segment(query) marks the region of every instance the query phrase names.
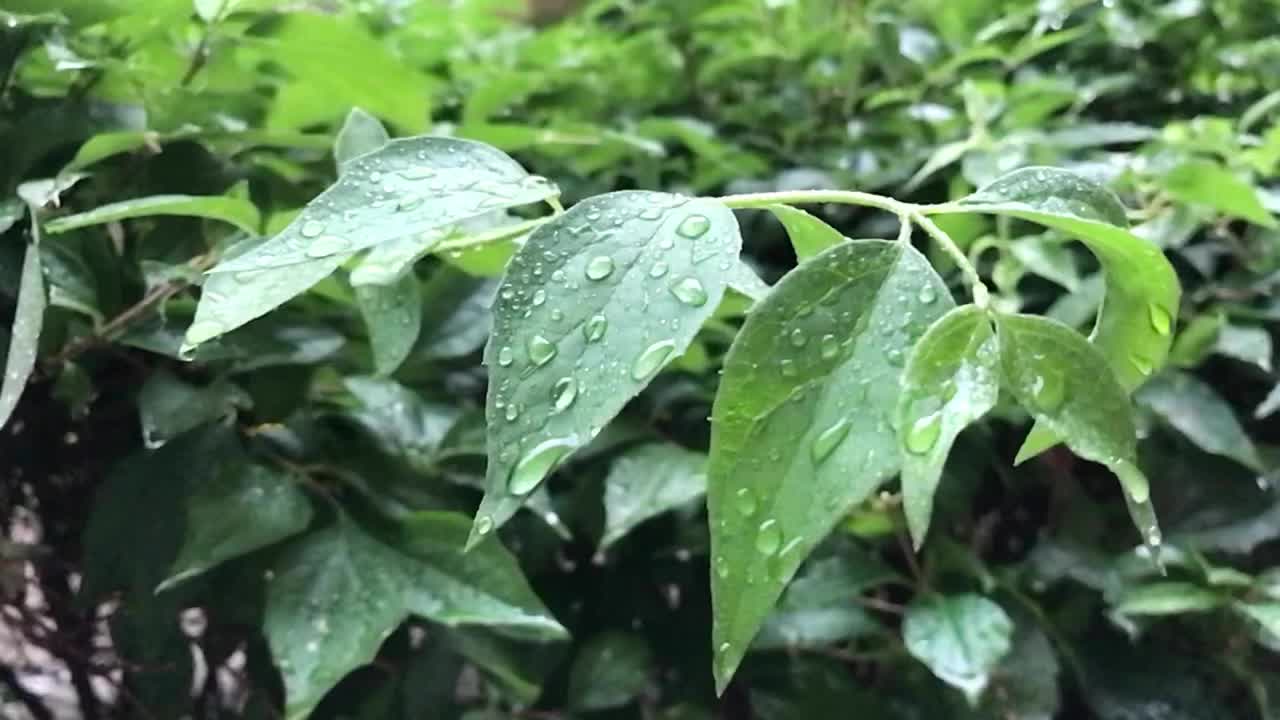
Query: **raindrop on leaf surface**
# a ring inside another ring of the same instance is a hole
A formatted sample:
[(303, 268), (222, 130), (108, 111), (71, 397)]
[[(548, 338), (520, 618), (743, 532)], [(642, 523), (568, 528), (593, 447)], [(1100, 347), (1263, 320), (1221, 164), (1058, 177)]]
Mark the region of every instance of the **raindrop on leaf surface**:
[(760, 524), (755, 542), (755, 546), (758, 552), (767, 555), (772, 555), (778, 552), (782, 543), (782, 536), (781, 529), (777, 521), (769, 518)]
[(1153, 329), (1160, 335), (1168, 335), (1172, 327), (1172, 318), (1170, 312), (1159, 305), (1153, 303), (1149, 305), (1149, 318)]
[(683, 237), (691, 239), (696, 239), (706, 234), (710, 227), (710, 221), (706, 216), (700, 215), (691, 215), (683, 220), (677, 228), (677, 233)]
[(555, 466), (576, 444), (576, 437), (564, 437), (548, 439), (536, 445), (520, 459), (513, 470), (508, 482), (508, 491), (515, 495), (525, 495), (534, 490), (543, 479)]
[(572, 378), (566, 377), (557, 381), (553, 387), (552, 392), (552, 397), (554, 412), (562, 412), (570, 407), (576, 399), (578, 390), (576, 381)]
[(325, 235), (316, 238), (306, 250), (307, 256), (314, 258), (322, 258), (337, 254), (345, 250), (349, 245), (348, 241), (344, 238), (333, 235)]
[(651, 344), (634, 361), (631, 372), (633, 379), (640, 381), (646, 380), (656, 373), (666, 362), (675, 348), (675, 340), (665, 340)]
[(821, 432), (813, 441), (811, 447), (811, 455), (814, 462), (819, 463), (824, 462), (846, 438), (850, 430), (851, 422), (846, 418), (842, 418)]
[(593, 281), (600, 281), (606, 279), (613, 273), (614, 267), (614, 261), (609, 256), (598, 256), (591, 259), (587, 264), (585, 270), (585, 274), (587, 278)]
[(541, 335), (533, 335), (528, 342), (528, 354), (531, 362), (536, 366), (543, 366), (555, 357), (557, 353), (556, 346), (550, 341)]
[(588, 342), (597, 342), (603, 338), (608, 328), (608, 320), (603, 315), (597, 314), (591, 317), (583, 327), (585, 337)]
[(684, 304), (699, 308), (707, 303), (708, 296), (702, 284), (698, 279), (691, 277), (686, 277), (671, 286), (670, 290), (673, 295)]
[(1062, 406), (1066, 396), (1066, 384), (1062, 375), (1050, 370), (1046, 371), (1036, 376), (1031, 387), (1031, 400), (1038, 410), (1045, 413), (1054, 413)]
[(941, 412), (933, 412), (915, 420), (907, 430), (905, 441), (906, 448), (911, 452), (917, 454), (923, 454), (928, 452), (937, 444), (941, 431)]

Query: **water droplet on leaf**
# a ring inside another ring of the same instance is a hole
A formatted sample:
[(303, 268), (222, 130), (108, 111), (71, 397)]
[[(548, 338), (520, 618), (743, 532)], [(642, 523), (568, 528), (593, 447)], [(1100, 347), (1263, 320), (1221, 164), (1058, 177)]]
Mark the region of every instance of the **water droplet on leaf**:
[(1052, 370), (1048, 370), (1036, 376), (1031, 386), (1031, 400), (1038, 410), (1045, 413), (1055, 413), (1062, 405), (1066, 396), (1066, 385), (1063, 376)]
[(767, 555), (773, 555), (780, 549), (782, 542), (782, 536), (781, 529), (777, 521), (773, 519), (768, 519), (761, 523), (758, 529), (755, 545), (758, 552)]
[(565, 377), (557, 381), (553, 387), (552, 392), (552, 397), (554, 412), (559, 413), (569, 408), (573, 403), (577, 396), (577, 383), (573, 378)]
[(824, 334), (820, 340), (820, 353), (822, 358), (829, 360), (834, 359), (837, 355), (839, 351), (839, 344), (837, 338), (832, 334)]
[(1170, 312), (1155, 303), (1149, 304), (1149, 316), (1152, 327), (1159, 335), (1168, 335), (1172, 327), (1172, 320)]
[(348, 241), (344, 238), (333, 235), (325, 235), (316, 238), (306, 250), (306, 256), (313, 258), (322, 258), (337, 254), (345, 250), (348, 246)]
[(536, 366), (540, 366), (544, 365), (554, 358), (557, 353), (556, 347), (551, 341), (540, 335), (534, 335), (529, 339), (527, 349), (530, 360)]
[(609, 256), (597, 256), (589, 261), (585, 269), (585, 274), (588, 279), (595, 281), (600, 281), (605, 279), (611, 275), (614, 269), (614, 261)]
[(660, 278), (667, 274), (669, 267), (665, 261), (660, 260), (654, 263), (649, 272), (649, 276), (653, 278)]
[(577, 436), (548, 439), (538, 444), (522, 457), (513, 470), (508, 482), (508, 491), (515, 495), (524, 495), (534, 490), (543, 479), (566, 454), (576, 446)]
[(631, 371), (632, 378), (639, 381), (646, 380), (656, 373), (666, 362), (675, 348), (675, 340), (665, 340), (654, 343), (644, 350), (634, 361)]
[(756, 498), (753, 492), (748, 488), (739, 488), (735, 493), (735, 506), (740, 513), (745, 516), (752, 516), (756, 511), (758, 506)]
[(710, 221), (706, 216), (700, 215), (690, 215), (681, 222), (677, 228), (677, 233), (683, 237), (693, 239), (700, 237), (706, 234), (710, 227)]
[(796, 328), (790, 333), (789, 338), (792, 346), (796, 348), (803, 348), (807, 343), (808, 339), (803, 330)]
[(324, 223), (314, 220), (308, 220), (303, 223), (300, 229), (300, 233), (303, 237), (310, 238), (314, 238), (320, 235), (324, 232), (326, 226)]
[(701, 307), (707, 302), (708, 296), (701, 283), (696, 278), (686, 277), (671, 286), (670, 290), (673, 295), (684, 304), (696, 307)]
[(499, 349), (497, 358), (499, 366), (508, 367), (514, 362), (514, 352), (510, 346), (504, 346)]
[(584, 334), (587, 342), (596, 342), (603, 338), (608, 328), (608, 322), (605, 316), (598, 314), (591, 317), (583, 327)]
[(933, 412), (916, 419), (907, 430), (905, 444), (908, 451), (917, 454), (923, 454), (928, 452), (937, 444), (941, 431), (941, 412)]
[(821, 432), (814, 440), (811, 447), (811, 455), (814, 463), (821, 463), (827, 459), (848, 435), (852, 423), (846, 418), (842, 418)]

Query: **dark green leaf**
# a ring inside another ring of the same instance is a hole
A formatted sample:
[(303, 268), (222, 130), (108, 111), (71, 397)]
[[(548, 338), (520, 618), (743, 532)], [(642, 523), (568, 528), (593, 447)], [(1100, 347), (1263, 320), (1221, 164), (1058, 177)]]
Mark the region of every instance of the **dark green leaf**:
[(719, 304), (739, 253), (741, 239), (733, 212), (717, 202), (649, 192), (618, 192), (590, 198), (535, 231), (512, 260), (494, 308), (494, 328), (485, 352), (490, 378), (486, 415), (489, 429), (486, 495), (477, 514), (474, 541), (502, 525), (554, 467), (596, 435), (669, 361), (683, 354), (703, 323)]
[(770, 205), (766, 208), (773, 213), (784, 226), (791, 241), (798, 260), (803, 262), (824, 250), (847, 240), (845, 236), (821, 220), (802, 210), (784, 205)]
[(1138, 403), (1152, 411), (1164, 422), (1176, 429), (1205, 451), (1229, 457), (1254, 470), (1261, 471), (1264, 466), (1257, 449), (1238, 421), (1228, 404), (1211, 387), (1190, 374), (1171, 370), (1154, 378), (1140, 389), (1135, 397)]
[(390, 136), (379, 120), (356, 106), (349, 112), (335, 140), (333, 153), (339, 172), (342, 173), (350, 162), (359, 156), (376, 150), (389, 142)]
[(419, 469), (429, 467), (436, 450), (462, 412), (460, 408), (442, 403), (427, 401), (410, 389), (391, 380), (365, 377), (349, 377), (343, 380), (345, 387), (358, 401), (359, 407), (350, 411), (351, 417), (364, 426), (386, 452), (403, 458)]
[(1010, 651), (990, 673), (991, 692), (986, 693), (983, 704), (995, 717), (1004, 720), (1052, 720), (1057, 716), (1059, 708), (1059, 664), (1053, 648), (1045, 634), (1030, 621), (1024, 620), (1017, 623)]
[(1253, 623), (1265, 645), (1280, 652), (1280, 602), (1276, 601), (1269, 602), (1234, 602), (1233, 608)]
[(391, 375), (407, 357), (417, 341), (421, 329), (423, 304), (417, 276), (410, 272), (391, 285), (361, 285), (355, 287), (355, 296), (368, 331), (376, 371), (381, 375)]
[(205, 218), (226, 222), (251, 235), (255, 235), (261, 230), (261, 220), (258, 208), (247, 200), (229, 196), (157, 195), (100, 206), (86, 212), (50, 220), (45, 227), (51, 235), (85, 227), (141, 217), (162, 216), (177, 216)]
[(722, 690), (787, 582), (805, 557), (849, 509), (900, 469), (897, 438), (889, 423), (898, 401), (899, 383), (907, 353), (929, 325), (954, 305), (944, 284), (922, 256), (906, 244), (874, 240), (848, 242), (828, 249), (789, 273), (751, 313), (729, 351), (714, 408), (708, 498), (712, 534), (715, 676)]
[(651, 654), (643, 639), (637, 635), (618, 632), (606, 632), (589, 639), (575, 658), (570, 674), (569, 701), (571, 707), (581, 710), (601, 710), (626, 704), (642, 692), (649, 682)]
[(671, 444), (647, 444), (628, 450), (616, 458), (605, 481), (604, 505), (606, 514), (605, 531), (600, 543), (604, 549), (618, 541), (642, 522), (663, 513), (686, 505), (705, 494), (706, 482), (705, 470), (706, 456)]
[(975, 704), (987, 686), (992, 672), (1011, 649), (1014, 624), (1000, 606), (981, 596), (968, 594), (951, 596), (934, 596), (913, 604), (908, 610), (903, 622), (903, 640), (908, 652), (925, 664), (938, 678), (962, 691), (971, 704)]
[(1272, 355), (1273, 351), (1271, 335), (1265, 328), (1225, 324), (1217, 335), (1217, 341), (1214, 347), (1214, 352), (1254, 365), (1265, 372), (1270, 372), (1272, 368)]
[(815, 558), (805, 565), (783, 594), (776, 608), (763, 625), (752, 646), (756, 650), (819, 647), (857, 638), (879, 627), (875, 620), (852, 600), (869, 588), (876, 586), (893, 577), (879, 562), (862, 552), (842, 552), (827, 557)]
[(0, 381), (0, 429), (6, 424), (16, 407), (35, 365), (38, 349), (38, 342), (42, 327), (46, 302), (39, 246), (33, 243), (27, 247), (24, 259), (17, 305), (10, 336), (3, 377)]
[(160, 370), (152, 374), (139, 392), (138, 405), (143, 442), (148, 448), (155, 449), (177, 436), (206, 423), (226, 416), (238, 406), (248, 406), (249, 399), (242, 390), (225, 380), (220, 380), (204, 387), (193, 386), (180, 380), (167, 371)]
[(1126, 588), (1112, 604), (1114, 612), (1123, 615), (1175, 615), (1212, 610), (1223, 604), (1224, 598), (1217, 592), (1194, 584), (1182, 582), (1160, 582)]

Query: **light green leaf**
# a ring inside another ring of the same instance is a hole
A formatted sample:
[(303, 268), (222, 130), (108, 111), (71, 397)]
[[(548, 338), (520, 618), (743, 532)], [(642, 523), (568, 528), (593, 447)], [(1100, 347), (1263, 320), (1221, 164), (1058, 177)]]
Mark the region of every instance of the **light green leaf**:
[(1099, 349), (1073, 330), (1053, 320), (1029, 315), (996, 315), (1003, 385), (1032, 416), (1064, 441), (1073, 452), (1084, 459), (1104, 464), (1116, 474), (1122, 485), (1131, 516), (1148, 546), (1157, 551), (1162, 540), (1150, 498), (1148, 481), (1136, 464), (1136, 433), (1130, 400)]
[[(1126, 391), (1132, 391), (1164, 364), (1172, 339), (1181, 293), (1175, 271), (1159, 248), (1129, 232), (1124, 208), (1112, 192), (1076, 174), (1052, 168), (1034, 167), (1014, 171), (954, 204), (955, 210), (1003, 215), (1027, 220), (1064, 232), (1083, 242), (1099, 259), (1106, 279), (1106, 294), (1090, 339), (1101, 352)], [(1034, 429), (1018, 454), (1018, 463), (1032, 457), (1059, 441), (1042, 426)]]
[(592, 197), (536, 230), (512, 260), (494, 305), (494, 327), (484, 355), (490, 374), (487, 408), (489, 462), (486, 477), (486, 494), (478, 512), (473, 542), (502, 525), (554, 467), (593, 438), (669, 361), (683, 354), (702, 324), (718, 306), (740, 250), (741, 238), (733, 212), (718, 202), (650, 192), (626, 191)]
[(640, 694), (648, 684), (652, 661), (650, 652), (642, 637), (633, 634), (611, 631), (593, 636), (577, 654), (570, 672), (568, 696), (571, 708), (585, 711), (606, 709), (624, 705)]
[(874, 618), (852, 600), (868, 589), (893, 578), (893, 574), (871, 556), (861, 552), (840, 552), (829, 556), (810, 560), (787, 588), (774, 611), (763, 625), (752, 646), (753, 650), (790, 649), (801, 647), (820, 647), (856, 638), (880, 628)]
[(1227, 216), (1238, 217), (1268, 228), (1276, 228), (1278, 224), (1274, 216), (1266, 209), (1255, 187), (1221, 165), (1210, 160), (1197, 158), (1185, 161), (1163, 177), (1163, 185), (1172, 196), (1183, 202), (1208, 206)]
[(1080, 284), (1080, 276), (1074, 256), (1066, 245), (1054, 238), (1044, 235), (1020, 237), (1009, 246), (1010, 253), (1029, 271), (1055, 283), (1070, 291), (1076, 291)]
[(244, 246), (213, 269), (186, 340), (192, 348), (266, 313), (326, 277), (359, 250), (445, 226), (497, 209), (540, 201), (553, 196), (557, 190), (543, 179), (528, 175), (515, 162), (498, 151), (476, 143), (448, 138), (422, 137), (391, 141), (380, 149), (353, 160), (336, 184), (312, 201), (283, 231), (270, 239)]
[(54, 219), (46, 223), (46, 229), (51, 235), (85, 227), (134, 218), (157, 216), (173, 216), (196, 217), (222, 221), (233, 225), (251, 235), (256, 235), (261, 228), (261, 218), (258, 210), (254, 204), (244, 199), (227, 196), (157, 195), (103, 205), (86, 212)]
[(350, 162), (359, 156), (376, 150), (389, 142), (390, 136), (379, 120), (359, 107), (350, 110), (336, 138), (333, 151), (336, 164), (340, 174), (345, 171)]
[(604, 534), (600, 542), (601, 548), (606, 548), (619, 540), (642, 522), (673, 509), (686, 505), (705, 494), (706, 482), (705, 470), (706, 456), (672, 444), (647, 444), (628, 450), (616, 458), (605, 481), (604, 502), (606, 517)]
[(967, 426), (979, 419), (995, 406), (999, 393), (999, 361), (997, 344), (986, 312), (974, 306), (964, 306), (950, 312), (932, 325), (912, 350), (902, 377), (902, 393), (898, 399), (897, 412), (902, 463), (901, 480), (905, 515), (917, 549), (922, 544), (929, 528), (934, 496), (946, 460), (956, 436)]
[(272, 468), (240, 462), (214, 464), (211, 474), (192, 484), (185, 497), (185, 528), (180, 549), (165, 579), (155, 590), (161, 592), (232, 559), (273, 544), (303, 531), (310, 524), (313, 512), (311, 505), (296, 480), (283, 476)]
[(427, 230), (419, 235), (402, 238), (379, 245), (371, 249), (351, 272), (349, 278), (352, 285), (358, 288), (362, 286), (389, 286), (405, 277), (411, 270), (415, 262), (427, 254), (450, 234), (444, 229)]
[(381, 375), (391, 375), (408, 356), (419, 336), (422, 320), (422, 298), (418, 278), (411, 272), (390, 285), (361, 285), (355, 287), (356, 300), (368, 330), (376, 372)]
[(1280, 383), (1276, 383), (1268, 394), (1257, 406), (1254, 411), (1253, 415), (1255, 419), (1263, 419), (1275, 413), (1280, 410)]
[(1113, 611), (1121, 615), (1138, 616), (1180, 615), (1186, 613), (1208, 611), (1216, 608), (1223, 604), (1224, 598), (1217, 592), (1194, 584), (1183, 582), (1159, 582), (1126, 588), (1112, 604)]
[(1169, 371), (1154, 378), (1140, 389), (1135, 397), (1138, 403), (1152, 411), (1164, 422), (1176, 429), (1204, 451), (1231, 458), (1255, 471), (1262, 471), (1263, 464), (1257, 449), (1235, 416), (1229, 404), (1210, 386), (1191, 375), (1183, 372)]
[(728, 281), (729, 289), (741, 295), (752, 303), (758, 302), (768, 295), (771, 288), (745, 261), (739, 259)]
[(206, 23), (214, 23), (221, 19), (231, 5), (234, 5), (233, 0), (193, 0), (194, 9), (197, 15)]
[(922, 662), (940, 679), (962, 691), (971, 704), (975, 705), (988, 684), (991, 673), (1011, 648), (1014, 624), (1000, 606), (980, 595), (967, 594), (951, 596), (933, 596), (911, 605), (904, 618), (902, 630), (904, 643), (909, 653)]
[(143, 442), (150, 449), (158, 448), (173, 438), (210, 421), (224, 417), (238, 406), (248, 406), (249, 397), (237, 387), (223, 379), (204, 387), (193, 386), (180, 380), (166, 370), (159, 370), (150, 375), (139, 393), (137, 401)]
[(798, 261), (803, 262), (824, 250), (847, 240), (845, 236), (823, 221), (803, 210), (789, 206), (776, 204), (765, 207), (773, 213), (784, 226), (794, 248)]
[(515, 559), (497, 543), (486, 543), (464, 555), (462, 551), (468, 524), (464, 517), (448, 513), (419, 513), (398, 525), (387, 541), (377, 538), (343, 514), (331, 525), (290, 542), (273, 561), (269, 570), (263, 629), (285, 682), (286, 697), (285, 720), (305, 719), (327, 691), (351, 670), (372, 660), (383, 639), (412, 614), (450, 625), (483, 624), (521, 635), (550, 638), (566, 636), (564, 630), (541, 605), (521, 575)]
[(898, 401), (899, 383), (907, 353), (932, 322), (954, 306), (946, 287), (924, 258), (907, 244), (861, 239), (832, 247), (789, 272), (751, 312), (726, 357), (723, 378), (714, 404), (708, 496), (712, 534), (715, 673), (718, 688), (723, 690), (790, 577), (810, 551), (854, 505), (900, 469), (897, 439), (889, 424)]
[(1271, 601), (1257, 602), (1236, 601), (1232, 607), (1239, 613), (1254, 623), (1262, 636), (1267, 640), (1270, 647), (1276, 647), (1276, 643), (1280, 641), (1280, 602)]
[[(17, 405), (35, 365), (38, 349), (38, 342), (43, 323), (46, 301), (39, 245), (33, 244), (27, 247), (23, 263), (16, 310), (10, 336), (3, 377), (0, 381), (0, 429), (6, 424)], [(38, 232), (33, 223), (33, 232)]]

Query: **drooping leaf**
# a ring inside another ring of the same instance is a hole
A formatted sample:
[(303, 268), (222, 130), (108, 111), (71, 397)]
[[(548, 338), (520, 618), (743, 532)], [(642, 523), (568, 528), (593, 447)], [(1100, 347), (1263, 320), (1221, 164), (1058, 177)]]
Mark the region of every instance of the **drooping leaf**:
[(742, 241), (732, 212), (720, 203), (660, 193), (626, 191), (593, 197), (536, 230), (512, 260), (493, 307), (494, 328), (484, 354), (490, 373), (487, 407), (489, 461), (486, 476), (486, 494), (477, 515), (474, 541), (502, 525), (556, 465), (595, 436), (669, 361), (683, 354), (704, 321), (720, 303)]
[(242, 390), (223, 379), (204, 387), (196, 386), (183, 382), (167, 371), (159, 370), (150, 375), (138, 395), (138, 405), (143, 443), (149, 448), (157, 448), (179, 435), (206, 423), (224, 417), (236, 407), (248, 405), (249, 399)]
[(1158, 582), (1126, 588), (1113, 603), (1113, 611), (1121, 615), (1149, 615), (1153, 616), (1174, 615), (1212, 610), (1223, 604), (1224, 599), (1221, 594), (1210, 589), (1190, 583), (1182, 582)]
[[(982, 212), (1025, 219), (1066, 233), (1081, 241), (1099, 258), (1106, 280), (1106, 295), (1089, 340), (1102, 352), (1125, 390), (1132, 391), (1163, 365), (1171, 343), (1181, 292), (1175, 272), (1159, 248), (1129, 232), (1124, 208), (1112, 192), (1075, 174), (1054, 168), (1032, 167), (1014, 171), (954, 204), (956, 211)], [(1044, 426), (1034, 429), (1017, 456), (1020, 463), (1058, 442)]]
[(728, 282), (729, 289), (741, 295), (752, 303), (762, 300), (769, 292), (771, 288), (747, 263), (739, 259)]
[(974, 306), (964, 306), (950, 312), (932, 325), (911, 351), (902, 380), (902, 393), (898, 400), (897, 413), (902, 461), (901, 479), (904, 511), (917, 549), (922, 544), (929, 527), (934, 495), (945, 463), (955, 438), (963, 428), (979, 419), (995, 406), (999, 393), (999, 362), (997, 344), (986, 312)]
[(1145, 543), (1157, 550), (1161, 540), (1146, 478), (1136, 464), (1136, 432), (1131, 405), (1124, 389), (1099, 349), (1073, 330), (1053, 320), (1029, 315), (996, 315), (1003, 385), (1032, 416), (1064, 441), (1071, 450), (1084, 459), (1105, 464), (1120, 480), (1131, 515)]
[(600, 542), (601, 548), (606, 548), (619, 540), (641, 523), (660, 514), (685, 505), (705, 494), (706, 482), (705, 469), (707, 456), (672, 444), (647, 444), (627, 451), (616, 458), (605, 481), (604, 503), (606, 516), (605, 530)]
[(1232, 604), (1233, 609), (1253, 623), (1265, 644), (1274, 649), (1280, 646), (1280, 605), (1280, 601), (1273, 601), (1253, 602), (1238, 601)]
[(465, 556), (462, 551), (468, 527), (467, 519), (451, 513), (419, 513), (398, 525), (389, 540), (373, 536), (348, 516), (340, 515), (334, 523), (290, 542), (273, 560), (267, 585), (263, 629), (285, 682), (287, 720), (305, 719), (327, 691), (351, 670), (372, 660), (381, 642), (410, 615), (417, 615), (449, 625), (484, 624), (522, 635), (550, 638), (565, 636), (564, 629), (549, 615), (526, 584), (514, 559), (496, 542), (485, 543)]
[(1263, 463), (1256, 447), (1235, 416), (1229, 404), (1208, 385), (1188, 373), (1171, 371), (1157, 376), (1141, 388), (1135, 397), (1138, 403), (1152, 411), (1161, 420), (1180, 432), (1204, 451), (1229, 457), (1256, 471), (1263, 470)]
[(966, 594), (950, 596), (933, 596), (913, 604), (908, 610), (903, 622), (903, 640), (908, 652), (926, 665), (938, 678), (962, 691), (971, 704), (976, 704), (988, 684), (991, 673), (1010, 650), (1014, 628), (1013, 622), (999, 605), (979, 595)]
[(500, 208), (532, 203), (554, 196), (557, 190), (544, 179), (527, 174), (518, 164), (497, 150), (472, 142), (448, 138), (422, 137), (395, 140), (352, 161), (338, 182), (315, 199), (277, 236), (247, 246), (215, 267), (209, 277), (194, 322), (187, 334), (187, 343), (194, 347), (264, 314), (323, 279), (360, 250), (442, 227)]
[(624, 705), (641, 693), (649, 682), (651, 653), (643, 638), (634, 634), (611, 631), (596, 635), (588, 640), (575, 658), (570, 672), (569, 689), (569, 704), (575, 709), (585, 711), (606, 709)]
[(954, 305), (944, 284), (922, 256), (906, 244), (864, 239), (833, 246), (787, 274), (751, 312), (729, 351), (714, 408), (708, 490), (712, 545), (715, 672), (718, 687), (723, 690), (784, 586), (804, 558), (849, 509), (900, 469), (897, 439), (889, 424), (898, 401), (899, 383), (907, 353), (929, 325)]
[[(0, 428), (4, 427), (17, 405), (35, 365), (38, 349), (38, 342), (43, 324), (46, 301), (39, 245), (32, 244), (27, 247), (24, 258), (14, 321), (11, 330), (3, 377), (0, 381)], [(33, 223), (33, 232), (39, 231)]]
[(845, 236), (823, 221), (800, 209), (785, 205), (770, 205), (766, 208), (775, 215), (785, 228), (795, 251), (798, 261), (803, 262), (824, 250), (847, 240)]
[(1185, 203), (1206, 205), (1228, 216), (1242, 218), (1265, 227), (1274, 228), (1278, 226), (1276, 219), (1265, 207), (1256, 188), (1219, 164), (1209, 159), (1187, 159), (1164, 176), (1163, 185), (1170, 194)]
[(231, 196), (157, 195), (103, 205), (83, 213), (52, 219), (46, 225), (46, 229), (51, 235), (85, 227), (141, 217), (169, 216), (198, 217), (226, 222), (251, 235), (257, 235), (261, 228), (261, 218), (257, 207), (247, 200)]
[(412, 236), (395, 240), (379, 245), (368, 251), (357, 266), (352, 269), (349, 278), (352, 285), (358, 287), (367, 285), (382, 286), (391, 285), (409, 273), (416, 261), (426, 255), (448, 236), (448, 232), (443, 229), (428, 230), (418, 236)]
[(355, 287), (355, 295), (368, 332), (376, 370), (379, 375), (390, 375), (404, 362), (415, 344), (421, 331), (423, 306), (420, 287), (417, 277), (410, 272), (391, 285), (361, 285)]
[(1010, 253), (1031, 272), (1060, 285), (1068, 291), (1076, 291), (1081, 283), (1076, 261), (1069, 248), (1058, 240), (1044, 235), (1019, 238), (1009, 246)]
[(1273, 348), (1270, 334), (1265, 328), (1230, 324), (1225, 324), (1217, 335), (1214, 351), (1218, 354), (1234, 358), (1253, 365), (1265, 372), (1271, 372)]
[(374, 151), (389, 142), (390, 136), (379, 120), (359, 107), (355, 107), (350, 110), (335, 140), (333, 152), (336, 165), (340, 174), (344, 171), (351, 161), (363, 154)]

